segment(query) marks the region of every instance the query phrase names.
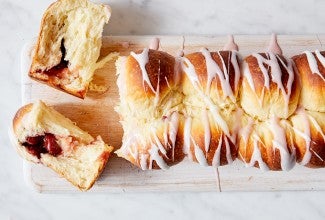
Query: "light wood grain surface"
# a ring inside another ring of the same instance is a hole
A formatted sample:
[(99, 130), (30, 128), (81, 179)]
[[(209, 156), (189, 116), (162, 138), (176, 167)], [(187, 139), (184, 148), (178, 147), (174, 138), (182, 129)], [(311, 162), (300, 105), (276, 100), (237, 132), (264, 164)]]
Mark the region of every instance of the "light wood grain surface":
[[(263, 172), (255, 168), (245, 168), (243, 162), (236, 161), (231, 165), (217, 168), (207, 167), (202, 167), (185, 159), (184, 161), (166, 171), (159, 170), (147, 171), (142, 171), (123, 159), (112, 156), (109, 161), (102, 175), (90, 192), (119, 192), (130, 191), (134, 192), (157, 191), (261, 191), (284, 190), (325, 190), (325, 169), (309, 169), (298, 165), (292, 170), (288, 172)], [(100, 134), (106, 142), (117, 149), (121, 146), (122, 129), (119, 123), (119, 118), (114, 109), (118, 99), (114, 61), (109, 62), (101, 69), (96, 72), (94, 80), (95, 84), (108, 86), (108, 91), (103, 94), (89, 92), (85, 100), (79, 99), (29, 79), (27, 73), (30, 60), (29, 54), (33, 43), (26, 45), (22, 53), (21, 67), (22, 77), (22, 91), (23, 103), (29, 103), (41, 99), (75, 122), (83, 129), (95, 136)], [(107, 36), (103, 38), (102, 56), (114, 51), (126, 56), (131, 51), (140, 50), (148, 46), (153, 37), (160, 37), (160, 49), (174, 55), (184, 47), (184, 54), (197, 51), (202, 47), (206, 47), (211, 51), (222, 49), (227, 40), (227, 36)], [(53, 193), (64, 192), (78, 192), (70, 183), (59, 177), (52, 171), (45, 167), (25, 162), (24, 167), (25, 179), (32, 188), (39, 192)], [(278, 41), (281, 46), (285, 56), (291, 56), (307, 50), (324, 49), (325, 41), (325, 35), (291, 36), (283, 35), (278, 37)], [(270, 40), (270, 36), (243, 35), (234, 37), (239, 47), (239, 51), (242, 57), (254, 52), (264, 52)]]

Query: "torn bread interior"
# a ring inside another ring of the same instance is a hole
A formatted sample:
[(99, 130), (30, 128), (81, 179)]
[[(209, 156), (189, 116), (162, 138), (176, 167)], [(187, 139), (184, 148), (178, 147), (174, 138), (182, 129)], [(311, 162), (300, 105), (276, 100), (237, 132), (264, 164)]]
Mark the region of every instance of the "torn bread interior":
[(29, 76), (35, 79), (53, 87), (64, 91), (80, 98), (84, 98), (94, 74), (95, 70), (101, 67), (97, 61), (99, 57), (102, 43), (101, 39), (104, 25), (108, 22), (111, 14), (109, 7), (101, 4), (95, 4), (86, 0), (58, 0), (47, 9), (43, 16), (39, 35), (32, 59), (32, 63), (29, 72)]
[(14, 118), (13, 123), (13, 137), (18, 153), (26, 160), (36, 163), (40, 163), (51, 168), (60, 175), (82, 190), (86, 190), (90, 189), (103, 170), (108, 160), (110, 153), (114, 148), (104, 143), (100, 136), (94, 138), (89, 134), (78, 127), (72, 121), (61, 114), (41, 101), (35, 103), (26, 105), (19, 109)]

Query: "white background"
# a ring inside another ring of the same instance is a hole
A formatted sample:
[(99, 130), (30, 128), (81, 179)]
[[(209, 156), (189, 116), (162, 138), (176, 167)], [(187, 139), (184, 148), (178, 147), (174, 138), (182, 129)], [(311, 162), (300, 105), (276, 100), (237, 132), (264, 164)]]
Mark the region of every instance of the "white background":
[[(11, 146), (8, 138), (7, 131), (12, 119), (12, 115), (21, 104), (20, 88), (19, 63), (19, 53), (24, 43), (37, 35), (42, 14), (51, 1), (47, 0), (0, 0), (0, 135), (0, 219), (67, 219), (71, 218), (88, 219), (123, 219), (139, 218), (144, 219), (221, 219), (242, 219), (243, 217), (253, 219), (325, 219), (325, 192), (312, 192), (226, 193), (160, 193), (91, 194), (58, 195), (38, 194), (30, 190), (23, 181), (22, 161)], [(105, 35), (116, 35), (135, 34), (140, 35), (151, 34), (221, 35), (230, 34), (269, 34), (273, 32), (281, 34), (313, 34), (324, 33), (325, 23), (325, 1), (319, 0), (249, 0), (197, 1), (178, 0), (136, 1), (114, 0), (110, 1), (100, 1), (111, 4), (113, 12), (112, 18), (109, 24), (105, 29)]]

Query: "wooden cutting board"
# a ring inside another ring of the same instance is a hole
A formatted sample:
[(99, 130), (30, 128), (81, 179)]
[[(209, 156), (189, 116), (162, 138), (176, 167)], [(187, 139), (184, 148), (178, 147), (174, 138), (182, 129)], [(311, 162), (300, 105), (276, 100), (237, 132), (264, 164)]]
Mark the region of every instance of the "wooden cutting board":
[[(182, 162), (166, 171), (161, 170), (143, 171), (135, 167), (125, 160), (112, 155), (102, 175), (90, 192), (120, 192), (131, 191), (135, 192), (154, 191), (261, 191), (286, 190), (325, 190), (325, 169), (309, 169), (298, 165), (292, 170), (288, 172), (263, 172), (255, 168), (245, 168), (243, 162), (237, 161), (230, 165), (218, 168), (202, 167), (186, 159)], [(29, 79), (27, 74), (30, 63), (30, 51), (34, 44), (30, 43), (23, 49), (21, 62), (22, 86), (22, 94), (23, 104), (41, 99), (75, 122), (82, 128), (88, 131), (93, 135), (101, 135), (106, 142), (117, 149), (121, 146), (122, 129), (120, 125), (118, 116), (114, 109), (118, 99), (114, 61), (109, 62), (101, 69), (97, 71), (94, 80), (95, 84), (108, 86), (108, 91), (103, 94), (89, 92), (85, 100), (79, 99)], [(114, 51), (126, 56), (131, 51), (140, 50), (148, 46), (153, 37), (160, 37), (160, 49), (174, 55), (184, 47), (185, 54), (197, 51), (202, 47), (207, 47), (210, 51), (221, 50), (228, 39), (224, 36), (107, 36), (103, 38), (102, 56)], [(30, 186), (39, 192), (53, 193), (64, 192), (79, 192), (72, 185), (49, 169), (45, 167), (25, 162), (24, 167), (25, 179)], [(324, 49), (325, 41), (325, 35), (291, 36), (279, 35), (278, 39), (285, 56), (291, 56), (307, 50)], [(271, 36), (241, 36), (235, 36), (235, 41), (239, 45), (240, 53), (243, 57), (253, 52), (265, 52)]]

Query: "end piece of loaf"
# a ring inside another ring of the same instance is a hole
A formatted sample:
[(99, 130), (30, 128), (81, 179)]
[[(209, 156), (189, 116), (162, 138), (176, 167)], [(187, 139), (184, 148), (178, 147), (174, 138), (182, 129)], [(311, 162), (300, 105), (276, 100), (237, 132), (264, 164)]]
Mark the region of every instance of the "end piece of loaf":
[(23, 158), (31, 162), (44, 164), (65, 178), (81, 190), (86, 190), (90, 189), (103, 170), (106, 164), (113, 147), (109, 146), (103, 142), (100, 136), (94, 138), (89, 134), (78, 127), (70, 120), (52, 108), (50, 108), (41, 101), (24, 106), (17, 112), (13, 120), (13, 139), (18, 152)]
[(29, 72), (29, 76), (37, 80), (45, 83), (53, 87), (64, 91), (80, 98), (84, 98), (88, 89), (89, 84), (91, 81), (95, 70), (98, 68), (97, 61), (100, 54), (102, 32), (105, 24), (109, 20), (111, 12), (108, 6), (101, 5), (92, 3), (86, 0), (59, 0), (51, 5), (44, 13), (36, 47), (33, 55), (31, 67)]

